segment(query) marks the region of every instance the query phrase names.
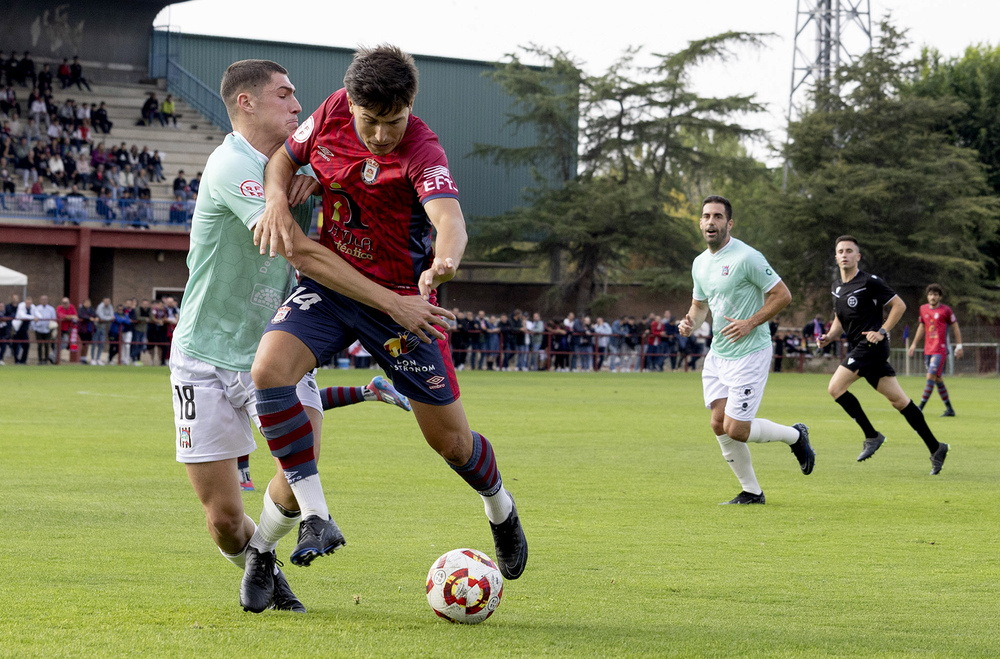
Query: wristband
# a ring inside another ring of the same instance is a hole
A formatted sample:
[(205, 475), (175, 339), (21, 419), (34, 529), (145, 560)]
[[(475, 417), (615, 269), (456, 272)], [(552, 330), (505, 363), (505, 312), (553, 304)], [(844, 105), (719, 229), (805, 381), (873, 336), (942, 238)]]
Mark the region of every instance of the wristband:
[(960, 343), (955, 345), (955, 350), (963, 350), (963, 345)]

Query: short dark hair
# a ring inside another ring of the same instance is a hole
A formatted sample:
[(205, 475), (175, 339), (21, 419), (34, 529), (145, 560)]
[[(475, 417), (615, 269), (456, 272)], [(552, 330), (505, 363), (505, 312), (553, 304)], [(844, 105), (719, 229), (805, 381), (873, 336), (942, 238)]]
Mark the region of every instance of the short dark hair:
[(395, 113), (412, 104), (418, 89), (418, 73), (413, 57), (396, 47), (386, 43), (373, 48), (360, 48), (355, 52), (354, 57), (345, 74), (344, 85), (352, 102), (381, 116)]
[(860, 251), (860, 245), (858, 241), (854, 236), (850, 235), (840, 235), (835, 241), (835, 246), (841, 242), (848, 241), (853, 242)]
[(732, 206), (729, 200), (724, 197), (717, 195), (710, 195), (703, 200), (702, 204), (702, 208), (709, 203), (715, 203), (722, 204), (724, 207), (727, 221), (732, 219)]
[(928, 285), (925, 291), (925, 295), (929, 293), (934, 292), (943, 297), (944, 293), (942, 286), (936, 283), (933, 283)]
[(237, 96), (241, 93), (250, 93), (257, 94), (270, 80), (274, 73), (287, 75), (287, 69), (272, 61), (251, 59), (238, 61), (229, 66), (223, 76), (220, 87), (220, 92), (231, 119), (235, 116)]

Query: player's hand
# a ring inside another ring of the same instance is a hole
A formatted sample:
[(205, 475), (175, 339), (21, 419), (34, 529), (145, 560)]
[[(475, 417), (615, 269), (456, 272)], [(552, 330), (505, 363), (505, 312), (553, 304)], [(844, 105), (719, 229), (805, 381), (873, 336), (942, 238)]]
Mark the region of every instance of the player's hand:
[(955, 358), (962, 358), (964, 355), (964, 348), (960, 346), (957, 346), (954, 352)]
[(885, 338), (882, 334), (877, 331), (870, 331), (863, 333), (866, 339), (869, 343), (876, 344), (881, 342)]
[[(913, 357), (913, 356), (915, 352), (915, 345), (910, 345), (912, 346), (907, 350), (908, 357)], [(957, 350), (956, 353), (957, 355)]]
[(724, 316), (725, 320), (729, 321), (729, 325), (721, 330), (721, 334), (730, 340), (732, 344), (743, 338), (751, 333), (755, 326), (748, 320), (739, 320)]
[(451, 280), (457, 272), (457, 268), (452, 258), (441, 259), (436, 256), (430, 268), (421, 273), (418, 279), (418, 286), (421, 296), (424, 300), (428, 300), (431, 291), (436, 289), (438, 285)]
[(682, 320), (678, 322), (677, 327), (678, 327), (678, 331), (681, 336), (688, 337), (693, 333), (693, 323), (691, 318), (689, 314), (686, 314)]
[(424, 343), (429, 343), (434, 339), (446, 340), (446, 334), (439, 328), (448, 329), (448, 319), (454, 320), (456, 316), (446, 309), (429, 304), (423, 297), (414, 295), (399, 295), (394, 309), (388, 312), (394, 321), (416, 336)]
[(267, 203), (264, 211), (254, 228), (254, 245), (260, 245), (260, 254), (266, 254), (269, 247), (269, 256), (273, 258), (283, 250), (286, 256), (292, 256), (292, 240), (295, 223), (288, 206), (283, 199), (282, 203)]
[(295, 207), (307, 201), (309, 197), (319, 194), (321, 190), (319, 182), (311, 177), (303, 175), (294, 175), (288, 191), (288, 203), (290, 207)]

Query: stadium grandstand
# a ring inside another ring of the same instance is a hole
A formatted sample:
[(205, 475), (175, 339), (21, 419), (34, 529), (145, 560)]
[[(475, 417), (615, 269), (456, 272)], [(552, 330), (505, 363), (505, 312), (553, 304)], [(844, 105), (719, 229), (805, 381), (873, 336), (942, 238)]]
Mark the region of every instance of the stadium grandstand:
[[(1, 63), (5, 104), (0, 115), (6, 158), (0, 210), (0, 264), (28, 275), (28, 295), (69, 296), (75, 303), (87, 298), (154, 298), (182, 293), (186, 280), (187, 232), (198, 184), (192, 182), (230, 127), (217, 89), (222, 74), (230, 62), (248, 58), (274, 59), (290, 69), (303, 109), (300, 121), (338, 87), (353, 51), (347, 49), (203, 36), (152, 26), (156, 15), (171, 2), (142, 0), (126, 4), (85, 1), (69, 4), (49, 1), (8, 3), (0, 29)], [(416, 113), (432, 126), (448, 126), (441, 139), (452, 159), (451, 168), (463, 193), (463, 207), (471, 225), (477, 216), (497, 215), (517, 205), (528, 171), (510, 171), (470, 156), (475, 142), (520, 145), (527, 139), (505, 123), (511, 100), (482, 73), (492, 70), (492, 63), (415, 56), (422, 78)], [(30, 129), (31, 102), (41, 74), (51, 94)], [(25, 145), (33, 154), (31, 167), (24, 157)], [(67, 77), (64, 65), (80, 65)], [(34, 71), (21, 73), (26, 59)], [(62, 173), (51, 157), (63, 160)], [(47, 159), (54, 168), (33, 162)], [(174, 106), (163, 108), (168, 95)]]

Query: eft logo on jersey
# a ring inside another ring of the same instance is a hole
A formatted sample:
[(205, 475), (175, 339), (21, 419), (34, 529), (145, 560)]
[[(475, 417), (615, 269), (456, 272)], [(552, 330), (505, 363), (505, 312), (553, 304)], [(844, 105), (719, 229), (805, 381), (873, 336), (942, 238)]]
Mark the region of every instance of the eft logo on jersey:
[(383, 345), (386, 350), (392, 357), (397, 358), (405, 354), (412, 352), (419, 344), (419, 338), (406, 332), (403, 332), (395, 338), (387, 340)]
[(264, 198), (264, 189), (261, 183), (254, 180), (245, 180), (240, 185), (240, 190), (243, 196), (258, 198)]

